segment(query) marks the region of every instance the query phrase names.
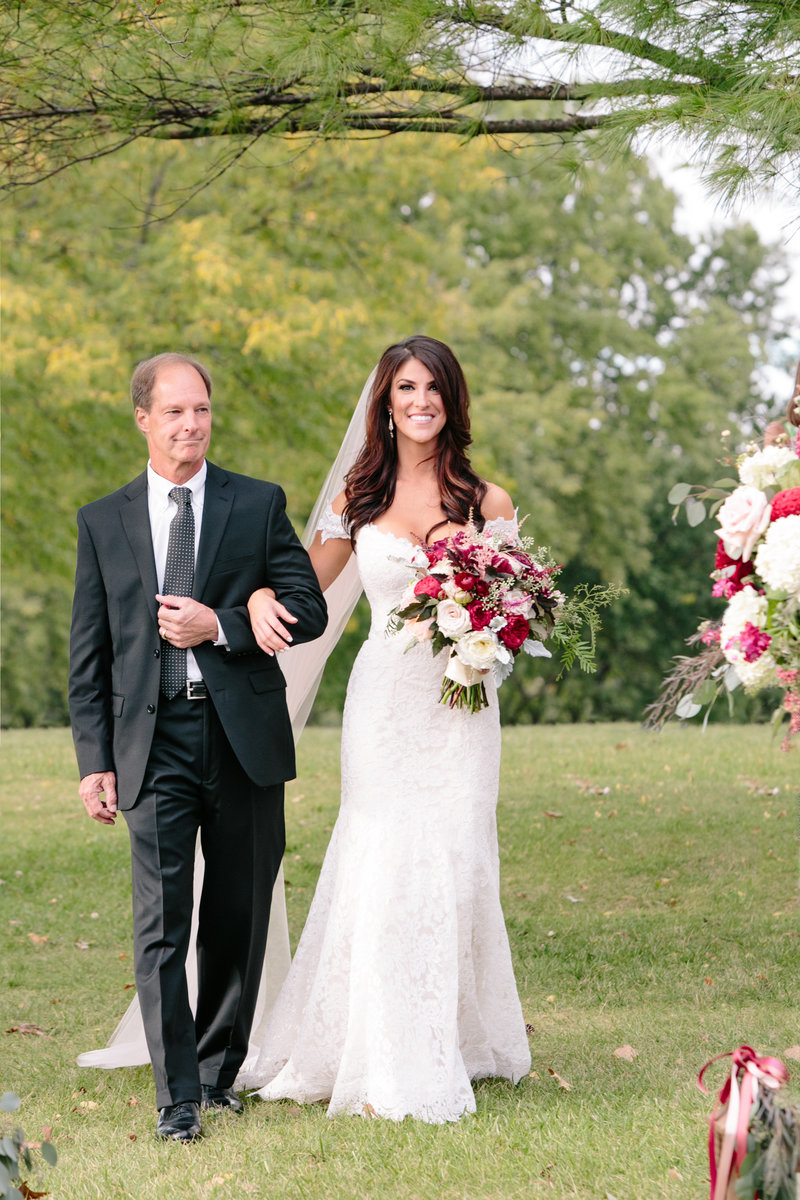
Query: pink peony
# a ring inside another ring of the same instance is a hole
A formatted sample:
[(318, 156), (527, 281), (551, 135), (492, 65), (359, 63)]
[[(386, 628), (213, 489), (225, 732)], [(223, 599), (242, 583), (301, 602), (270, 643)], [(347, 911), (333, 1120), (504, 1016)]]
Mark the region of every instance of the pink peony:
[(751, 557), (754, 545), (769, 523), (769, 506), (766, 495), (757, 488), (746, 486), (739, 486), (728, 498), (719, 510), (717, 518), (719, 523), (717, 534), (722, 539), (726, 553), (731, 557), (747, 562)]
[(429, 575), (418, 581), (414, 586), (414, 593), (416, 596), (427, 595), (437, 600), (442, 594), (442, 586), (439, 580), (434, 577)]

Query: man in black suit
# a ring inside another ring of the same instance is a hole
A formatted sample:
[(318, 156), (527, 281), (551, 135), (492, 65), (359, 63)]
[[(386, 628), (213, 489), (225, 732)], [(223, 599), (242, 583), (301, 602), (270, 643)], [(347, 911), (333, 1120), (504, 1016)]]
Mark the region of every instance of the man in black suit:
[[(91, 818), (113, 825), (118, 808), (125, 814), (131, 841), (136, 981), (155, 1078), (159, 1137), (188, 1142), (201, 1134), (200, 1109), (242, 1109), (232, 1085), (246, 1053), (264, 954), (272, 889), (284, 849), (283, 784), (295, 774), (293, 739), (276, 651), (320, 636), (326, 624), (326, 608), (314, 571), (286, 516), (284, 492), (275, 485), (224, 471), (205, 460), (211, 429), (211, 380), (204, 366), (181, 355), (165, 354), (139, 364), (130, 383), (136, 422), (148, 444), (147, 470), (124, 488), (79, 510), (77, 567), (70, 650), (70, 712), (81, 780), (80, 795)], [(205, 865), (197, 942), (199, 996), (194, 1019), (189, 1004), (184, 966), (189, 946), (195, 845), (199, 829)], [(250, 625), (245, 601), (264, 585), (274, 591), (270, 651), (259, 650)]]

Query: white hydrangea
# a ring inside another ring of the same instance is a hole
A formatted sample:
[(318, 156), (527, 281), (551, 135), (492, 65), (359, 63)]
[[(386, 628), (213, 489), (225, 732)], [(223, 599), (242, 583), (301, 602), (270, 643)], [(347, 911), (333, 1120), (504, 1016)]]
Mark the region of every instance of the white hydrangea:
[(726, 655), (733, 663), (743, 686), (749, 691), (756, 691), (765, 687), (778, 685), (777, 664), (768, 650), (751, 662), (747, 662), (741, 652), (735, 651), (736, 657), (732, 658)]
[(772, 590), (800, 596), (800, 515), (790, 515), (781, 518), (770, 524), (755, 557), (755, 567), (758, 574)]
[(796, 460), (796, 453), (792, 448), (770, 445), (743, 458), (739, 464), (739, 476), (742, 484), (761, 489), (775, 485), (778, 471), (785, 465)]
[(765, 628), (767, 612), (767, 601), (752, 586), (746, 585), (729, 600), (722, 622), (720, 632), (720, 645), (727, 656), (725, 649), (726, 643), (732, 638), (737, 637), (748, 623), (760, 628)]
[(748, 623), (763, 629), (766, 623), (768, 605), (765, 597), (758, 594), (754, 588), (748, 585), (730, 599), (720, 628), (720, 646), (727, 661), (733, 665), (744, 687), (748, 690), (754, 691), (777, 683), (777, 664), (768, 650), (749, 663), (735, 641)]

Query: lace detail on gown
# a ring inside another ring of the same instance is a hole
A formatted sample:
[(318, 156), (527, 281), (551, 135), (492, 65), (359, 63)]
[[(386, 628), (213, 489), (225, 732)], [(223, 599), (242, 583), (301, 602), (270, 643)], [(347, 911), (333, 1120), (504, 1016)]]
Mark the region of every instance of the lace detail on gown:
[(408, 636), (386, 634), (387, 616), (410, 577), (411, 542), (369, 524), (358, 531), (357, 563), (373, 614), (370, 632), (357, 657), (349, 681), (342, 729), (342, 802), (307, 921), (289, 974), (255, 1055), (244, 1064), (237, 1085), (258, 1087), (264, 1099), (291, 1098), (302, 1103), (329, 1099), (328, 1114), (370, 1112), (396, 1120), (410, 1115), (429, 1122), (450, 1121), (476, 1108), (470, 1080), (492, 1076), (517, 1080), (530, 1069), (530, 1057), (499, 896), (499, 865), (495, 814), (500, 760), (500, 725), (494, 684), (486, 682), (489, 706), (477, 714), (447, 708), (438, 702), (445, 657), (435, 658), (425, 643), (404, 654)]
[(316, 530), (321, 533), (321, 539), (323, 544), (331, 538), (342, 539), (349, 539), (350, 536), (342, 516), (334, 512), (332, 503), (328, 502), (323, 511)]

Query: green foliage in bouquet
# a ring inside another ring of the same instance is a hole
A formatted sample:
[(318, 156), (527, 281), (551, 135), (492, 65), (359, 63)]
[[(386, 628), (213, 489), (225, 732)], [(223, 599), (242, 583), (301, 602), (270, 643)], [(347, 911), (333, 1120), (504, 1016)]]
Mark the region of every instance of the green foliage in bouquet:
[(740, 1167), (740, 1176), (735, 1185), (736, 1195), (742, 1200), (796, 1200), (800, 1189), (800, 1115), (795, 1108), (779, 1104), (773, 1093), (760, 1088), (748, 1129), (747, 1142), (747, 1154)]
[[(4, 1132), (0, 1129), (0, 1196), (5, 1200), (24, 1200), (24, 1197), (38, 1194), (32, 1192), (23, 1179), (23, 1173), (28, 1174), (33, 1170), (32, 1144), (26, 1140), (24, 1132), (17, 1126)], [(5, 1092), (0, 1099), (0, 1112), (7, 1113), (16, 1112), (22, 1102), (14, 1092)], [(41, 1154), (46, 1163), (53, 1166), (57, 1163), (57, 1151), (48, 1139), (41, 1143)]]

